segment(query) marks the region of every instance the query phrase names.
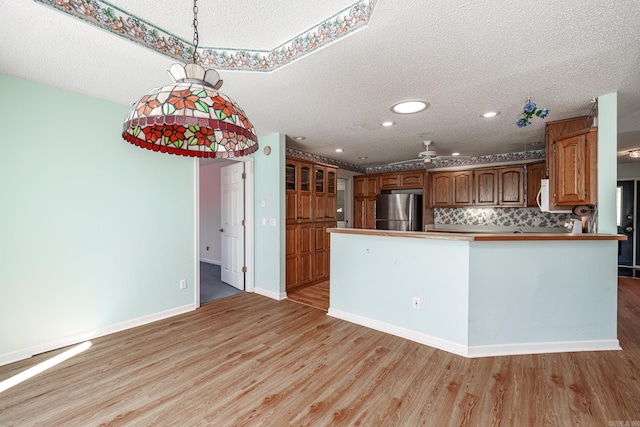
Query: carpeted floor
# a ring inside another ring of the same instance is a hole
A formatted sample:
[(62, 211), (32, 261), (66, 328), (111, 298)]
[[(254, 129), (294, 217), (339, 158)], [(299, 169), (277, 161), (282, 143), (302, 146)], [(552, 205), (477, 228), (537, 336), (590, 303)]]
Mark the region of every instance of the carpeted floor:
[(201, 304), (234, 295), (243, 292), (243, 291), (236, 289), (236, 288), (221, 281), (221, 269), (220, 265), (210, 264), (211, 263), (200, 262), (200, 302)]

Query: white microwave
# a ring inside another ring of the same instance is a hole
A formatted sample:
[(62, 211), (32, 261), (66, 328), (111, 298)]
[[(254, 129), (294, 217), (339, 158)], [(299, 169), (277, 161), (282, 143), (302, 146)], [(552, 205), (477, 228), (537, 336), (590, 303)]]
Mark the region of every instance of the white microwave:
[(541, 179), (541, 186), (536, 198), (537, 203), (539, 207), (542, 212), (557, 213), (572, 213), (572, 210), (550, 210), (550, 196), (549, 179)]

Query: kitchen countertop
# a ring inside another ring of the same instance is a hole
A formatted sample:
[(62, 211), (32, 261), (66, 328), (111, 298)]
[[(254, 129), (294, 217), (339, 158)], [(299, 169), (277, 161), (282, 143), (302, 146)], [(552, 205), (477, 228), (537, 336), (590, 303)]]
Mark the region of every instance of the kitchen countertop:
[(463, 231), (430, 231), (424, 232), (362, 229), (344, 228), (331, 228), (326, 231), (332, 233), (355, 234), (377, 236), (400, 237), (448, 240), (479, 241), (540, 241), (561, 240), (565, 241), (582, 240), (627, 240), (626, 236), (622, 235), (600, 234), (573, 234), (567, 233), (511, 232), (494, 233)]

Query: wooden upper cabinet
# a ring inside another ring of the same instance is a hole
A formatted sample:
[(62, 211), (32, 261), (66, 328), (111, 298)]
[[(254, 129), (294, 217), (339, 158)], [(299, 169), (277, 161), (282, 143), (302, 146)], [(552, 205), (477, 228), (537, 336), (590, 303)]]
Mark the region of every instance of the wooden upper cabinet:
[[(597, 185), (595, 179), (584, 188), (578, 189), (581, 184), (577, 182), (571, 182), (571, 175), (577, 180), (585, 180), (584, 176), (577, 176), (581, 166), (564, 162), (577, 158), (579, 151), (569, 152), (577, 147), (570, 148), (571, 143), (566, 144), (561, 148), (566, 151), (559, 153), (557, 142), (569, 136), (573, 137), (577, 133), (584, 133), (596, 128), (589, 128), (589, 119), (586, 115), (564, 120), (549, 122), (545, 126), (547, 176), (549, 177), (549, 193), (555, 193), (555, 197), (550, 194), (549, 206), (550, 210), (562, 210), (570, 206), (574, 206), (587, 202), (574, 202), (582, 198), (571, 192), (581, 190), (588, 190), (593, 193), (595, 197), (587, 196), (592, 203), (596, 203), (595, 193)], [(597, 174), (595, 167), (596, 147), (594, 147), (593, 156), (590, 156), (588, 167), (594, 178)], [(557, 175), (559, 170), (566, 175), (562, 177)], [(558, 156), (563, 156), (563, 160), (559, 160)], [(594, 145), (598, 144), (596, 139)], [(563, 182), (559, 183), (560, 178)]]
[(431, 205), (435, 208), (440, 207), (450, 207), (452, 204), (452, 177), (450, 172), (435, 172), (431, 174), (432, 192), (432, 201)]
[(408, 171), (410, 172), (387, 173), (380, 175), (379, 181), (381, 190), (408, 189), (420, 189), (423, 187), (424, 179), (424, 171)]
[(424, 184), (425, 180), (425, 171), (412, 171), (410, 172), (405, 172), (400, 174), (400, 184), (401, 188), (409, 188), (414, 189), (422, 188)]
[(498, 193), (498, 204), (501, 206), (516, 206), (525, 207), (524, 178), (524, 171), (523, 167), (519, 166), (517, 167), (502, 168), (498, 169), (498, 180), (499, 184)]
[(494, 169), (487, 169), (485, 170), (479, 170), (475, 171), (474, 179), (475, 183), (475, 204), (480, 206), (485, 205), (498, 205), (498, 170)]
[(555, 165), (554, 171), (555, 183), (553, 187), (555, 206), (573, 206), (585, 204), (597, 204), (596, 190), (597, 186), (597, 158), (597, 128), (588, 128), (578, 132), (560, 137), (553, 142)]
[(546, 178), (546, 168), (544, 162), (540, 162), (527, 165), (526, 184), (526, 195), (527, 207), (537, 207), (538, 205), (536, 199), (541, 187), (541, 180)]
[(452, 177), (453, 199), (453, 206), (470, 206), (473, 204), (472, 191), (473, 187), (472, 182), (473, 175), (472, 171), (458, 171), (451, 173)]
[(325, 204), (326, 196), (325, 198), (326, 188), (326, 169), (322, 166), (318, 165), (314, 165), (314, 214), (315, 220), (324, 220), (325, 216)]
[(285, 179), (286, 201), (286, 221), (294, 221), (298, 219), (298, 188), (299, 162), (287, 159), (285, 167)]
[(401, 184), (401, 179), (399, 173), (385, 173), (380, 176), (379, 180), (380, 184), (380, 190), (388, 190), (400, 188)]
[(376, 197), (379, 191), (378, 178), (380, 177), (377, 175), (360, 175), (354, 177), (354, 197)]
[(337, 220), (337, 169), (328, 167), (326, 169), (326, 184), (325, 207), (325, 220)]
[(312, 210), (313, 199), (312, 176), (313, 171), (312, 164), (304, 162), (299, 162), (299, 176), (298, 181), (299, 185), (298, 198), (298, 207), (297, 216), (299, 221), (311, 221), (313, 213)]

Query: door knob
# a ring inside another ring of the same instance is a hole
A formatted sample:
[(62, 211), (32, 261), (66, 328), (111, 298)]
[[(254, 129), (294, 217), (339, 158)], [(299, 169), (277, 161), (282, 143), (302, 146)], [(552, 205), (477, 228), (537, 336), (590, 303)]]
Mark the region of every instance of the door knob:
[(625, 228), (625, 232), (632, 232), (633, 230), (634, 229), (630, 226), (629, 226)]
[(223, 232), (223, 228), (222, 228), (218, 231)]

